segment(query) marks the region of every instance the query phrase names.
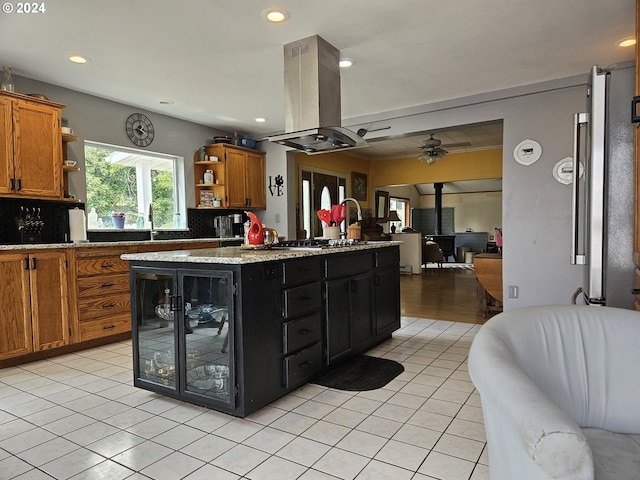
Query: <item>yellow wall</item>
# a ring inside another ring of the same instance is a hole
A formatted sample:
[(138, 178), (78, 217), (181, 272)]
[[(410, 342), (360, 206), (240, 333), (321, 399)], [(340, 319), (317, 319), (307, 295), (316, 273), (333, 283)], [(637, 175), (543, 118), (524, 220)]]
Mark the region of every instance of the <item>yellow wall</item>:
[[(299, 175), (299, 167), (304, 166), (333, 172), (346, 174), (349, 179), (352, 172), (356, 172), (365, 174), (369, 177), (369, 170), (371, 161), (354, 157), (341, 153), (328, 153), (316, 155), (308, 155), (304, 153), (298, 153), (295, 155), (296, 169), (296, 202), (299, 197), (298, 189), (300, 184)], [(371, 189), (368, 190), (366, 201), (360, 201), (362, 208), (370, 208), (371, 196)], [(351, 195), (351, 186), (347, 185), (347, 192)]]
[[(350, 175), (353, 171), (366, 174), (368, 178), (367, 201), (361, 202), (363, 208), (371, 208), (373, 192), (377, 187), (393, 185), (405, 185), (423, 183), (444, 182), (502, 177), (502, 149), (493, 149), (473, 152), (459, 153), (450, 153), (443, 159), (430, 166), (414, 157), (410, 158), (379, 160), (372, 161), (353, 157), (344, 153), (328, 153), (317, 155), (308, 155), (301, 153), (295, 154), (296, 170), (296, 199), (299, 198), (298, 192), (299, 182), (299, 166), (305, 166)], [(350, 184), (347, 191), (350, 192)]]
[(375, 161), (370, 162), (369, 187), (377, 187), (391, 185), (400, 185), (424, 183), (445, 182), (502, 177), (502, 149), (495, 149), (472, 152), (460, 153), (451, 153), (431, 166), (417, 159), (418, 157)]

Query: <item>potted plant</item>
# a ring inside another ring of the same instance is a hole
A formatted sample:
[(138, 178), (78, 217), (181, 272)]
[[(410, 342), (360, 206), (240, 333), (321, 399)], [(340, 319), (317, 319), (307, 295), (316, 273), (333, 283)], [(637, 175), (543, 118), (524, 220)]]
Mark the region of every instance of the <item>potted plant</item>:
[(125, 219), (125, 213), (123, 212), (115, 212), (115, 211), (111, 213), (112, 219), (115, 228), (120, 229), (124, 229)]

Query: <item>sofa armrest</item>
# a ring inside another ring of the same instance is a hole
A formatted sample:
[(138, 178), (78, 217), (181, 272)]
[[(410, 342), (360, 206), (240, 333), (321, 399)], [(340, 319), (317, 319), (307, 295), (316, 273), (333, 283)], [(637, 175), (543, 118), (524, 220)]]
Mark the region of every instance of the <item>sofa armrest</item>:
[(490, 329), (483, 327), (474, 339), (469, 356), (469, 372), (474, 383), (481, 396), (489, 449), (489, 462), (492, 480), (515, 478), (579, 480), (593, 479), (594, 471), (591, 449), (579, 426), (564, 412), (557, 407), (544, 392), (540, 390), (518, 366), (504, 341)]

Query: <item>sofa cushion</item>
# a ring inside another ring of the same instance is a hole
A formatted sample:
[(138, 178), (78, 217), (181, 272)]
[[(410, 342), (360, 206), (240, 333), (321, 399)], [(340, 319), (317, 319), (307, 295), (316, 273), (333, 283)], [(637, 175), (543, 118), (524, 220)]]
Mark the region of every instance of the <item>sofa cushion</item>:
[(640, 435), (626, 435), (593, 428), (585, 428), (581, 430), (587, 438), (592, 451), (595, 475), (595, 480), (637, 480), (640, 476)]

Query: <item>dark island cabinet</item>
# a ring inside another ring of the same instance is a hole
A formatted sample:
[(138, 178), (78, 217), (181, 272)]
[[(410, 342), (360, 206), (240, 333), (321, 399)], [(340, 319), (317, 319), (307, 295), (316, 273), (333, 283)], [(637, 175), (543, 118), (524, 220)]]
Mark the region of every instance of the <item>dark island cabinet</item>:
[(390, 334), (394, 331), (400, 328), (400, 303), (399, 252), (397, 249), (386, 249), (381, 251), (376, 252), (375, 257), (376, 267), (374, 271), (375, 299), (375, 316), (376, 320), (375, 329), (375, 335), (381, 335)]
[(234, 330), (235, 323), (234, 286), (234, 273), (230, 271), (213, 271), (140, 267), (132, 267), (131, 272), (133, 357), (134, 361), (134, 385), (167, 395), (230, 412), (235, 409), (236, 399), (235, 364), (232, 360), (235, 353)]
[(354, 354), (362, 352), (390, 336), (392, 332), (400, 327), (399, 262), (399, 248), (385, 248), (373, 252), (369, 251), (348, 254), (334, 255), (325, 259), (324, 304), (324, 321), (326, 343), (325, 356), (325, 365), (330, 366)]
[(134, 384), (138, 387), (238, 416), (245, 417), (316, 377), (325, 370), (355, 354), (362, 352), (389, 337), (400, 326), (398, 246), (381, 248), (247, 263), (209, 263), (132, 260), (130, 271), (134, 365)]

